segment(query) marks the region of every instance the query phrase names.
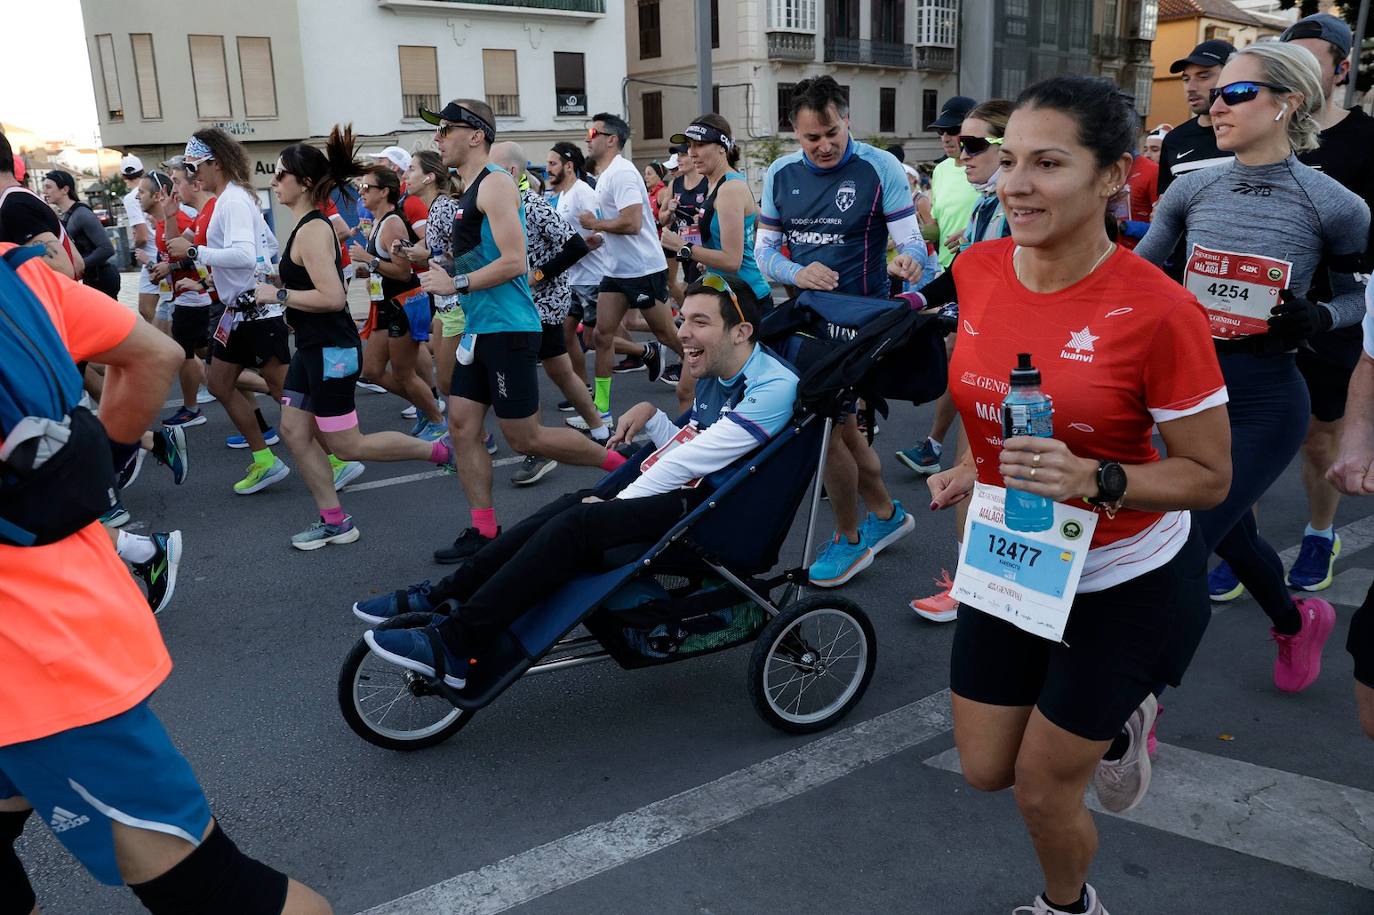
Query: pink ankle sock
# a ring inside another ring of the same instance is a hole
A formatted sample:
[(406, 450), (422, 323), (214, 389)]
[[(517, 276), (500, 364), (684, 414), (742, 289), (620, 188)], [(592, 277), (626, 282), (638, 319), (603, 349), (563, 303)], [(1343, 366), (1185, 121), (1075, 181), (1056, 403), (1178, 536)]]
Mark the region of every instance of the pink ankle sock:
[(498, 532), (494, 507), (484, 509), (470, 509), (472, 524), (482, 536), (490, 539), (496, 537)]
[(341, 506), (335, 508), (322, 510), (320, 514), (323, 521), (329, 525), (337, 525), (342, 523), (346, 516)]
[(600, 468), (608, 472), (615, 470), (625, 463), (627, 459), (619, 453), (613, 450), (608, 450)]
[(433, 442), (429, 461), (438, 465), (451, 462), (452, 456), (452, 451), (449, 445), (441, 439)]

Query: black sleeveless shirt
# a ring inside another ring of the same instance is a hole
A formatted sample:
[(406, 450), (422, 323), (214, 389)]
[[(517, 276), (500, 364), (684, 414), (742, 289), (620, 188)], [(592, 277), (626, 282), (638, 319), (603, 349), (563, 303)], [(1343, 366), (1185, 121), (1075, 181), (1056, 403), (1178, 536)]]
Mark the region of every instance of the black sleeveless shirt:
[[(298, 350), (303, 348), (334, 346), (347, 347), (360, 345), (360, 340), (356, 326), (347, 307), (339, 311), (325, 313), (298, 309), (287, 306), (285, 319), (295, 332), (295, 345)], [(315, 290), (314, 285), (306, 268), (290, 259), (297, 235), (301, 227), (312, 221), (321, 220), (329, 227), (335, 267), (343, 285), (341, 252), (337, 243), (333, 243), (333, 226), (325, 216), (317, 210), (312, 210), (298, 222), (282, 251), (279, 270), (283, 285), (288, 290)]]
[[(401, 220), (406, 232), (408, 245), (417, 244), (418, 237), (401, 209), (397, 207), (377, 221), (366, 249), (369, 253), (385, 262), (391, 260), (389, 253), (379, 251), (377, 246), (383, 226), (392, 215)], [(420, 280), (413, 270), (407, 280), (396, 280), (381, 274), (384, 305), (394, 306), (396, 297), (420, 286)]]

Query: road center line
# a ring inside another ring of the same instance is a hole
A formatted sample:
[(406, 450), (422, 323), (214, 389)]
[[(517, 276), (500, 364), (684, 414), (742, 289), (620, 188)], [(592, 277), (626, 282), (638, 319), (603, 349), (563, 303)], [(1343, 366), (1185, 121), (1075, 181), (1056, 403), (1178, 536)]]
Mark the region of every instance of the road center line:
[(697, 787), (496, 862), (367, 910), (363, 915), (431, 915), (435, 913), (494, 915), (643, 857), (829, 783), (856, 770), (946, 733), (953, 726), (947, 689)]

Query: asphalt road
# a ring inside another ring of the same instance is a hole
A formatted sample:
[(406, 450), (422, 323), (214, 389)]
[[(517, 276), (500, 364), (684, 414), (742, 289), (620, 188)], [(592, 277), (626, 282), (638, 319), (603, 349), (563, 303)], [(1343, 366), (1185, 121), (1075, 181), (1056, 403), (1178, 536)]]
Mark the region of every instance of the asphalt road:
[[(1006, 912), (1041, 890), (1035, 859), (1009, 794), (979, 796), (952, 773), (945, 689), (952, 628), (915, 619), (905, 604), (954, 561), (952, 515), (927, 512), (924, 484), (890, 457), (928, 426), (930, 410), (901, 407), (882, 424), (877, 443), (893, 493), (917, 514), (917, 529), (841, 592), (868, 610), (878, 632), (878, 669), (864, 701), (832, 734), (799, 739), (775, 732), (755, 715), (745, 689), (748, 647), (668, 667), (625, 673), (611, 664), (582, 667), (520, 682), (448, 743), (411, 755), (380, 750), (358, 739), (342, 721), (334, 696), (340, 662), (363, 630), (348, 608), (356, 599), (445, 573), (429, 556), (466, 524), (467, 508), (455, 477), (429, 477), (344, 494), (363, 535), (357, 543), (306, 554), (290, 549), (288, 538), (313, 520), (313, 506), (298, 476), (248, 498), (230, 491), (249, 458), (223, 446), (230, 424), (213, 403), (207, 425), (190, 430), (192, 473), (182, 488), (151, 463), (125, 497), (135, 531), (182, 529), (187, 550), (174, 603), (159, 619), (176, 667), (151, 703), (197, 772), (218, 817), (239, 846), (322, 891), (340, 912), (513, 911), (535, 913)], [(1350, 612), (1374, 575), (1369, 502), (1346, 500), (1337, 521), (1352, 534), (1333, 592), (1340, 616), (1319, 682), (1298, 697), (1277, 693), (1269, 679), (1273, 655), (1264, 615), (1247, 599), (1216, 615), (1182, 689), (1166, 695), (1156, 789), (1131, 819), (1098, 815), (1102, 846), (1091, 879), (1113, 913), (1374, 913), (1374, 747), (1359, 734), (1350, 693), (1351, 663), (1343, 648)], [(46, 914), (141, 912), (128, 891), (100, 886), (40, 826), (31, 823), (19, 846)], [(596, 471), (560, 468), (532, 489), (511, 488), (508, 466), (497, 469), (498, 516), (516, 520), (558, 494), (596, 479)], [(1261, 504), (1261, 527), (1279, 550), (1297, 543), (1305, 520), (1296, 468)], [(363, 394), (358, 405), (365, 430), (409, 428), (391, 396)], [(616, 377), (614, 400), (620, 408), (645, 397), (669, 406), (672, 392), (640, 374)], [(374, 464), (359, 484), (421, 474), (427, 466)], [(394, 900), (460, 875), (420, 902)], [(798, 523), (788, 550), (801, 547)]]

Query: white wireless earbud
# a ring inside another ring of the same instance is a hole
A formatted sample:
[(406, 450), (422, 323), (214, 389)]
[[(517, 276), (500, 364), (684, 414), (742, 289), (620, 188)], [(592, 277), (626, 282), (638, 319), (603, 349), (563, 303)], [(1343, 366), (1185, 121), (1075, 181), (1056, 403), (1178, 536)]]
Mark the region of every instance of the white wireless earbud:
[(1281, 109), (1276, 115), (1274, 119), (1275, 122), (1280, 121), (1286, 112), (1288, 108), (1288, 104), (1286, 101), (1281, 104)]

